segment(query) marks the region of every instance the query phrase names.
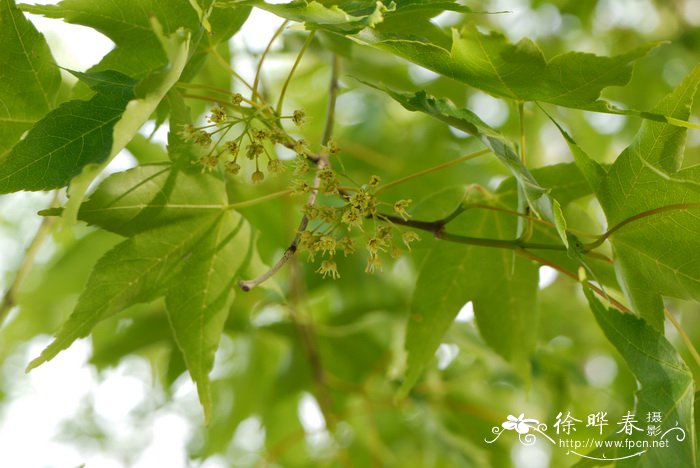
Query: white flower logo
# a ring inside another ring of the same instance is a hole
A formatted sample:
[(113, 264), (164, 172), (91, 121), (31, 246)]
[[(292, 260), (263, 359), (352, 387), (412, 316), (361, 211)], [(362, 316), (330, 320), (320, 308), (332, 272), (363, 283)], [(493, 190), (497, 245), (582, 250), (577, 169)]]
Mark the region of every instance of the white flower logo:
[(517, 417), (508, 414), (506, 421), (502, 423), (500, 427), (496, 426), (492, 427), (491, 431), (494, 436), (491, 440), (484, 438), (485, 443), (494, 443), (501, 435), (507, 431), (516, 431), (518, 434), (518, 438), (521, 444), (525, 446), (531, 446), (536, 442), (537, 434), (542, 435), (553, 444), (557, 443), (544, 432), (547, 430), (547, 425), (535, 419), (526, 419), (523, 412)]
[(529, 424), (533, 424), (535, 425), (539, 424), (539, 421), (534, 419), (524, 419), (524, 413), (521, 413), (517, 418), (512, 415), (507, 415), (507, 421), (502, 423), (502, 427), (506, 430), (515, 430), (522, 435), (526, 434), (531, 430)]

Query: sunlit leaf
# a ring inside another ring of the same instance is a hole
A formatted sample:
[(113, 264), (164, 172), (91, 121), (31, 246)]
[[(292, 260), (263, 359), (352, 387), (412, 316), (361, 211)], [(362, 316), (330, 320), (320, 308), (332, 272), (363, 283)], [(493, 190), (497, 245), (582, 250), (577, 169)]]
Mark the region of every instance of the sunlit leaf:
[(113, 143), (113, 132), (127, 105), (135, 97), (134, 90), (136, 82), (128, 76), (112, 71), (107, 71), (89, 74), (76, 74), (82, 79), (95, 91), (95, 95), (87, 101), (75, 100), (64, 103), (41, 119), (16, 146), (0, 160), (0, 194), (22, 190), (46, 190), (65, 186), (74, 176), (78, 175), (84, 166), (91, 163), (99, 164), (108, 159)]
[(16, 7), (14, 0), (1, 0), (0, 7), (0, 47), (3, 52), (0, 57), (0, 156), (10, 149), (25, 131), (55, 106), (56, 96), (61, 79), (58, 68), (44, 38)]

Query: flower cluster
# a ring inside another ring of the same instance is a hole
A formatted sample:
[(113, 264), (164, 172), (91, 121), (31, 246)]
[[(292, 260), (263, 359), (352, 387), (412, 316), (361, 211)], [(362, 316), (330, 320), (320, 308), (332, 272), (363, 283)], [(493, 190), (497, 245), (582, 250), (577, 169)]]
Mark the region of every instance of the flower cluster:
[[(297, 247), (311, 263), (319, 262), (315, 271), (325, 277), (336, 279), (340, 277), (335, 257), (341, 253), (346, 257), (363, 250), (367, 257), (365, 272), (372, 273), (382, 270), (385, 256), (397, 258), (420, 238), (415, 232), (402, 230), (392, 222), (400, 218), (405, 221), (410, 217), (408, 210), (412, 200), (399, 200), (391, 205), (377, 200), (376, 192), (382, 181), (375, 174), (359, 187), (343, 174), (326, 165), (318, 166), (318, 161), (325, 161), (341, 153), (338, 145), (331, 139), (314, 154), (303, 139), (292, 138), (280, 124), (280, 119), (289, 119), (294, 125), (301, 126), (307, 119), (303, 111), (297, 109), (291, 116), (279, 117), (270, 108), (258, 106), (235, 93), (228, 104), (216, 104), (207, 115), (207, 124), (200, 127), (186, 125), (180, 133), (184, 140), (208, 150), (198, 159), (203, 171), (221, 168), (231, 176), (238, 176), (247, 160), (254, 168), (250, 176), (253, 183), (263, 182), (267, 173), (278, 174), (286, 170), (285, 164), (275, 156), (274, 145), (281, 144), (295, 151), (297, 155), (291, 163), (290, 187), (293, 194), (309, 194), (315, 191), (314, 203), (304, 205), (303, 212), (308, 221), (307, 229), (300, 233)], [(347, 179), (350, 186), (340, 184)]]
[[(307, 230), (301, 233), (298, 247), (300, 251), (306, 253), (308, 262), (316, 262), (320, 257), (320, 265), (316, 271), (324, 277), (330, 276), (333, 280), (340, 276), (334, 257), (340, 252), (346, 257), (355, 253), (359, 247), (367, 253), (366, 273), (373, 273), (382, 270), (384, 255), (396, 258), (403, 254), (404, 249), (409, 250), (412, 242), (419, 240), (419, 236), (414, 232), (400, 230), (387, 216), (382, 214), (379, 209), (384, 203), (378, 201), (375, 192), (380, 183), (379, 177), (373, 175), (367, 183), (357, 188), (344, 187), (340, 185), (340, 175), (329, 167), (324, 167), (318, 170), (317, 178), (319, 187), (313, 187), (301, 177), (310, 172), (308, 163), (300, 159), (296, 163), (295, 172), (298, 176), (293, 185), (296, 194), (316, 190), (327, 199), (331, 196), (329, 204), (304, 205), (303, 212), (309, 221)], [(393, 206), (394, 214), (400, 216), (405, 220), (409, 217), (407, 210), (412, 200), (399, 200)]]
[[(251, 176), (252, 183), (262, 182), (265, 177), (264, 169), (271, 174), (278, 174), (285, 171), (285, 165), (275, 156), (274, 145), (278, 143), (293, 147), (301, 154), (306, 154), (308, 150), (302, 141), (296, 141), (287, 134), (279, 124), (280, 119), (268, 109), (261, 109), (245, 105), (246, 100), (239, 94), (233, 94), (230, 103), (225, 106), (221, 104), (215, 105), (207, 116), (208, 124), (200, 127), (187, 124), (179, 134), (184, 140), (208, 150), (198, 161), (203, 170), (214, 170), (221, 165), (227, 174), (235, 176), (241, 172), (242, 164), (247, 159), (255, 166)], [(296, 125), (302, 125), (305, 119), (304, 111), (298, 110), (283, 119), (289, 119)], [(233, 132), (236, 136), (230, 137)]]

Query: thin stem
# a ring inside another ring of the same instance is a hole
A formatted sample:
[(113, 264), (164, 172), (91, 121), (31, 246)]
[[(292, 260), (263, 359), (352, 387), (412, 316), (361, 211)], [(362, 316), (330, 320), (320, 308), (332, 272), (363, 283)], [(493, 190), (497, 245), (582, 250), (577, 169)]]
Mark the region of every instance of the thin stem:
[(332, 59), (330, 85), (329, 88), (329, 97), (326, 114), (326, 120), (322, 137), (321, 146), (325, 146), (330, 142), (334, 128), (335, 118), (335, 109), (339, 87), (338, 83), (340, 68), (340, 64), (339, 57), (334, 54)]
[(266, 57), (270, 50), (273, 44), (279, 35), (283, 32), (289, 21), (285, 20), (276, 31), (271, 38), (261, 56), (257, 67), (253, 85), (251, 99), (254, 103), (256, 101), (259, 95), (259, 90), (258, 90), (261, 77), (262, 66)]
[[(524, 104), (522, 101), (518, 103), (519, 126), (520, 138), (520, 154), (523, 165), (526, 166), (527, 161), (526, 154), (526, 142), (525, 129), (524, 108)], [(530, 207), (525, 205), (525, 222), (526, 224), (520, 237), (523, 241), (529, 240), (533, 233), (533, 220), (530, 214)]]
[[(16, 296), (32, 266), (39, 250), (49, 235), (52, 227), (58, 218), (53, 216), (46, 216), (42, 221), (34, 237), (27, 248), (26, 252), (13, 281), (4, 295), (0, 304), (0, 326), (11, 310), (16, 304)], [(56, 191), (50, 206), (53, 207), (57, 206), (58, 198), (58, 191)]]
[(484, 149), (455, 159), (417, 172), (398, 179), (377, 188), (374, 195), (377, 195), (395, 186), (430, 173), (435, 172), (481, 156), (492, 152), (488, 149)]
[[(205, 84), (191, 83), (184, 83), (180, 82), (176, 84), (177, 87), (187, 89), (204, 89), (209, 90), (216, 93), (225, 94), (230, 97), (235, 96), (233, 95), (237, 94), (225, 89)], [(241, 96), (242, 101), (253, 106), (258, 107), (258, 104), (251, 101), (245, 97)]]
[[(244, 113), (245, 107), (238, 106), (232, 103), (228, 102), (220, 102), (213, 98), (209, 96), (192, 94), (188, 93), (183, 93), (181, 97), (188, 99), (193, 99), (205, 101), (212, 103), (212, 102), (217, 103), (224, 107), (233, 108), (240, 110)], [(217, 124), (213, 124), (208, 126), (213, 128)], [(254, 109), (249, 109), (250, 113)]]
[[(568, 270), (563, 267), (544, 258), (531, 253), (523, 249), (515, 250), (515, 253), (525, 258), (527, 258), (537, 263), (548, 266), (573, 279), (578, 282), (579, 280), (578, 275)], [(598, 295), (606, 300), (621, 311), (625, 313), (633, 313), (629, 308), (608, 294), (600, 288), (587, 281), (586, 285)]]
[(231, 66), (219, 53), (213, 46), (209, 51), (222, 66), (245, 86), (250, 90), (253, 91), (253, 87), (240, 75), (234, 70)]
[(282, 110), (284, 98), (288, 87), (295, 72), (298, 66), (308, 47), (311, 43), (315, 35), (315, 31), (312, 31), (308, 36), (301, 49), (285, 81), (281, 90), (280, 95), (276, 107), (276, 112), (279, 117), (282, 113)]
[(664, 313), (681, 337), (687, 348), (690, 353), (698, 366), (700, 367), (700, 355), (689, 337), (684, 330), (680, 324), (675, 318), (668, 310), (669, 309), (664, 308)]
[(204, 89), (213, 91), (221, 94), (225, 94), (232, 97), (233, 93), (231, 91), (221, 88), (205, 84), (194, 83), (190, 83), (178, 82), (175, 86), (179, 88), (192, 89)]
[(520, 137), (520, 153), (523, 164), (526, 164), (525, 133), (524, 110), (524, 103), (519, 101), (518, 106), (519, 123)]
[(676, 210), (700, 209), (700, 204), (696, 203), (690, 203), (688, 204), (674, 204), (661, 207), (639, 213), (622, 221), (610, 229), (594, 241), (584, 246), (586, 250), (594, 249), (599, 246), (614, 233), (626, 225), (638, 220), (664, 212)]
[(263, 202), (283, 197), (292, 193), (293, 192), (292, 188), (276, 192), (252, 199), (227, 205), (226, 208), (232, 210), (245, 208), (256, 205)]
[[(534, 223), (537, 223), (550, 228), (555, 228), (554, 224), (546, 220), (533, 217), (529, 214), (522, 213), (514, 210), (497, 206), (475, 203), (470, 203), (463, 205), (467, 208), (475, 208), (499, 212), (518, 217), (527, 218)], [(579, 236), (591, 237), (595, 238), (599, 235), (582, 231), (577, 229), (567, 228), (567, 232), (573, 233)]]
[[(239, 282), (239, 287), (244, 291), (248, 291), (266, 281), (281, 269), (297, 251), (301, 236), (308, 226), (309, 218), (303, 214), (294, 238), (279, 260), (269, 269), (258, 277), (250, 280), (244, 280)], [(339, 59), (334, 54), (332, 64), (332, 70), (329, 91), (329, 98), (325, 125), (321, 142), (321, 146), (328, 144), (332, 135), (334, 124), (334, 120), (335, 106), (337, 98), (339, 70)], [(309, 206), (315, 205), (318, 194), (318, 188), (321, 184), (321, 172), (330, 165), (328, 157), (325, 153), (320, 152), (316, 161), (317, 168), (312, 185), (312, 189), (306, 204)]]

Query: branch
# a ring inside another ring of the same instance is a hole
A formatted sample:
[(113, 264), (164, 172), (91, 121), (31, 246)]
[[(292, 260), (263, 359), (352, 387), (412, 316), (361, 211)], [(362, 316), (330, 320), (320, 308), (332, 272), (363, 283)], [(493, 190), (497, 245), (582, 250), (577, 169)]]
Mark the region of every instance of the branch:
[(446, 218), (434, 221), (406, 220), (397, 216), (385, 214), (379, 214), (378, 217), (383, 220), (396, 224), (430, 232), (438, 239), (457, 243), (487, 247), (508, 249), (512, 250), (523, 249), (550, 250), (567, 251), (566, 247), (558, 244), (551, 244), (533, 243), (525, 242), (519, 239), (510, 240), (479, 238), (454, 234), (445, 232), (446, 225), (459, 213), (465, 209), (461, 207)]
[(332, 401), (328, 389), (326, 377), (314, 332), (312, 316), (307, 310), (305, 320), (300, 320), (300, 313), (302, 309), (304, 290), (303, 279), (300, 275), (298, 262), (296, 258), (292, 263), (290, 301), (289, 307), (290, 319), (299, 337), (302, 347), (306, 354), (312, 373), (312, 377), (317, 387), (316, 396), (327, 426), (331, 430), (335, 424), (335, 418), (332, 409)]
[[(281, 257), (271, 268), (258, 277), (250, 280), (243, 280), (239, 282), (239, 287), (244, 291), (248, 291), (266, 281), (280, 270), (296, 252), (302, 235), (309, 223), (309, 218), (303, 214), (294, 238)], [(331, 138), (333, 130), (335, 117), (335, 108), (338, 91), (339, 61), (338, 57), (334, 54), (333, 58), (326, 120), (321, 145), (324, 146), (328, 144)], [(322, 170), (330, 165), (327, 155), (323, 152), (319, 152), (318, 159), (316, 160), (317, 168), (312, 185), (312, 189), (306, 204), (309, 206), (315, 205), (318, 194), (318, 188), (321, 184), (320, 174)]]
[[(16, 296), (32, 266), (39, 250), (50, 233), (51, 229), (57, 218), (52, 216), (46, 216), (42, 221), (34, 237), (27, 248), (25, 255), (21, 263), (14, 279), (0, 302), (0, 326), (11, 310), (16, 304)], [(54, 197), (50, 205), (52, 207), (57, 206), (58, 192), (55, 192)]]

